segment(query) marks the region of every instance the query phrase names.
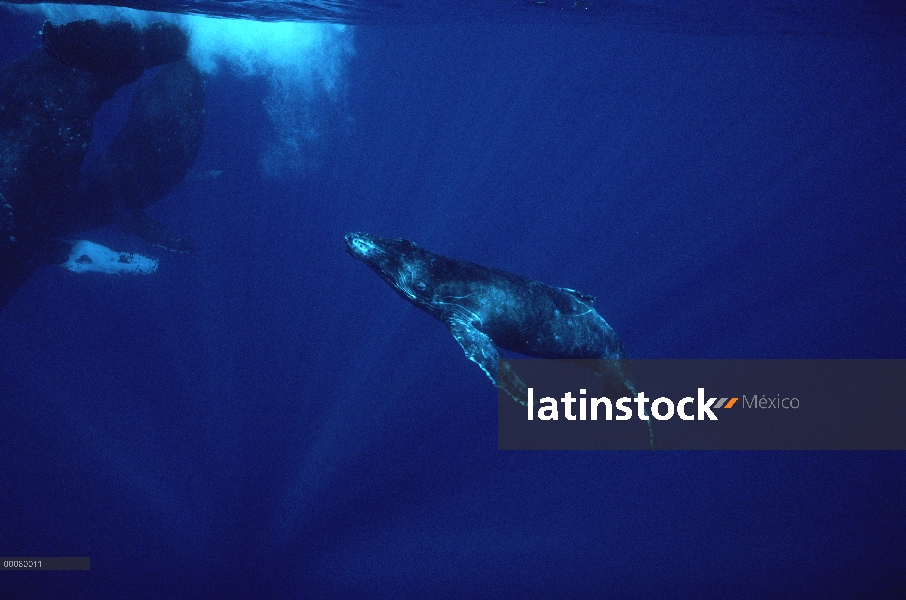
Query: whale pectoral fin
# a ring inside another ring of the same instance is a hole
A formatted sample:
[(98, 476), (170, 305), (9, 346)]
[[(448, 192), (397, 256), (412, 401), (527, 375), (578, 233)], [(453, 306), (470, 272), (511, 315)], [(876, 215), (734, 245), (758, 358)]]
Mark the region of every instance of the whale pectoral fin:
[(195, 251), (196, 247), (192, 241), (180, 237), (158, 222), (141, 210), (122, 210), (117, 217), (117, 225), (127, 234), (135, 235), (148, 244), (161, 247), (170, 251), (183, 253)]
[(59, 266), (75, 273), (96, 272), (108, 274), (151, 274), (157, 270), (158, 260), (133, 253), (119, 252), (102, 245), (86, 240), (79, 240), (70, 244), (70, 253), (67, 261)]
[(505, 359), (501, 359), (499, 364), (498, 387), (506, 391), (511, 398), (523, 406), (527, 406), (527, 387), (516, 374)]
[(461, 320), (451, 320), (447, 323), (451, 332), (463, 349), (468, 359), (478, 364), (496, 386), (498, 382), (498, 362), (500, 358), (499, 351), (489, 337), (471, 325)]
[(479, 365), (495, 385), (503, 389), (517, 402), (526, 405), (526, 386), (512, 370), (507, 362), (501, 358), (499, 351), (491, 339), (485, 334), (470, 324), (458, 319), (452, 319), (446, 322), (451, 332), (463, 349), (467, 358)]

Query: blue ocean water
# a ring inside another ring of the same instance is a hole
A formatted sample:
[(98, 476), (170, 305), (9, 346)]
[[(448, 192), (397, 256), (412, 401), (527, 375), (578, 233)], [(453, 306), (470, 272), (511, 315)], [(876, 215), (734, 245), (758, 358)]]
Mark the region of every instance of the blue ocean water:
[[(516, 17), (464, 8), (460, 19), (423, 8), (417, 20), (359, 19), (307, 55), (302, 80), (255, 63), (223, 65), (208, 80), (206, 136), (194, 177), (148, 211), (201, 248), (188, 256), (155, 251), (114, 229), (91, 232), (91, 240), (159, 257), (159, 272), (147, 277), (76, 275), (51, 267), (39, 270), (0, 313), (0, 553), (9, 556), (91, 556), (89, 572), (1, 573), (3, 597), (342, 598), (765, 597), (902, 598), (906, 590), (906, 460), (901, 452), (503, 452), (496, 450), (496, 391), (440, 324), (405, 302), (344, 250), (343, 235), (353, 230), (414, 240), (430, 250), (598, 296), (596, 307), (619, 334), (630, 356), (652, 358), (906, 358), (906, 25), (895, 3), (865, 3), (860, 10), (807, 18), (766, 2), (726, 22), (696, 5), (679, 15), (654, 2), (631, 19), (536, 17), (522, 5)], [(15, 10), (0, 14), (0, 60), (5, 63), (37, 47), (41, 15)], [(109, 142), (127, 112), (131, 89), (124, 89), (96, 117), (95, 144)]]

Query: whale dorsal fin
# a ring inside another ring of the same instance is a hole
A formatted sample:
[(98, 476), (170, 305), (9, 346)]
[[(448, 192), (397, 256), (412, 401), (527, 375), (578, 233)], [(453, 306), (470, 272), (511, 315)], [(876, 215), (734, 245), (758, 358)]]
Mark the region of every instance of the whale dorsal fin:
[(589, 304), (593, 304), (597, 298), (591, 295), (585, 294), (576, 290), (568, 288), (558, 288), (565, 292), (566, 292), (580, 300)]
[[(446, 323), (454, 337), (459, 343), (463, 349), (467, 358), (479, 365), (495, 385), (503, 389), (517, 402), (526, 405), (526, 386), (512, 370), (506, 361), (502, 360), (497, 347), (489, 337), (463, 318), (449, 318)], [(498, 373), (498, 365), (503, 370)]]

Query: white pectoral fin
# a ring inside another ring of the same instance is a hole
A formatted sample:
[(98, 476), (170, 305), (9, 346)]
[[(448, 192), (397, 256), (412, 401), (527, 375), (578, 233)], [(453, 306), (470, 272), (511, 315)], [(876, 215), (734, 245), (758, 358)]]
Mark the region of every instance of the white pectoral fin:
[(468, 359), (478, 364), (493, 382), (497, 386), (498, 374), (498, 362), (500, 358), (499, 352), (490, 338), (473, 326), (462, 321), (451, 319), (447, 324), (454, 337), (462, 347)]
[(501, 357), (497, 348), (491, 339), (472, 325), (461, 320), (451, 319), (447, 324), (454, 337), (462, 347), (467, 358), (479, 365), (495, 385), (503, 389), (517, 402), (526, 405), (526, 386), (512, 370), (505, 360), (501, 362)]
[(157, 270), (158, 263), (156, 259), (132, 253), (118, 252), (99, 244), (85, 240), (79, 240), (73, 244), (68, 260), (60, 265), (64, 268), (75, 273), (82, 273), (91, 271), (109, 274), (151, 274)]

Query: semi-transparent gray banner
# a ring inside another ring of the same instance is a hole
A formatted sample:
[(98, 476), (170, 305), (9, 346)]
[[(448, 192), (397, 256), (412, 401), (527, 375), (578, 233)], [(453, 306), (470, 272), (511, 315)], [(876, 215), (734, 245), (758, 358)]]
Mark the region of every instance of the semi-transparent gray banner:
[(665, 449), (734, 450), (906, 450), (906, 360), (631, 360), (625, 361), (513, 359), (501, 362), (500, 372), (509, 375), (508, 393), (501, 387), (498, 397), (498, 448), (514, 450)]

